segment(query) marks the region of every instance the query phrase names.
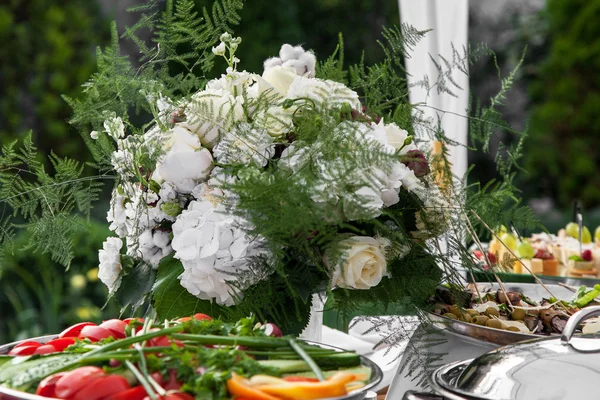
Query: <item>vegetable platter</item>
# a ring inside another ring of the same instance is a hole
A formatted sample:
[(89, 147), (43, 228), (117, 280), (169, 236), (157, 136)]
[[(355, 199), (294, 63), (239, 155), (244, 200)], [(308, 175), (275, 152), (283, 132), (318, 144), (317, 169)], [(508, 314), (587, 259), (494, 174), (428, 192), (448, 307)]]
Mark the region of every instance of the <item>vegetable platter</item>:
[(161, 323), (135, 318), (107, 320), (99, 325), (83, 322), (70, 327), (58, 335), (37, 338), (0, 346), (0, 399), (46, 400), (51, 399), (80, 400), (189, 400), (196, 399), (275, 400), (360, 399), (381, 380), (382, 372), (373, 362), (353, 352), (307, 342), (283, 335), (278, 327), (272, 324), (257, 324), (253, 318), (246, 318), (233, 323), (224, 323), (202, 314)]

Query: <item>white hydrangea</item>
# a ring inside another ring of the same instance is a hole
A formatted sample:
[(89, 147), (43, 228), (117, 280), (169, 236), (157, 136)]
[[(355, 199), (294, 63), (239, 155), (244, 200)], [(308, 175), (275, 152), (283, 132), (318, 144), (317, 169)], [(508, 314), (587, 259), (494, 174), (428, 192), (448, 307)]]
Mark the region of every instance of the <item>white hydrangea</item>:
[(221, 164), (243, 164), (248, 165), (253, 164), (259, 167), (263, 167), (267, 165), (269, 159), (274, 156), (275, 150), (273, 139), (265, 129), (258, 129), (253, 127), (247, 123), (242, 123), (226, 135), (213, 150), (214, 158)]
[(176, 221), (173, 225), (173, 238), (172, 245), (175, 252), (175, 257), (181, 261), (185, 271), (180, 277), (181, 285), (187, 289), (193, 295), (206, 300), (213, 300), (220, 304), (229, 306), (234, 304), (236, 296), (240, 295), (237, 290), (245, 288), (256, 282), (238, 280), (239, 274), (247, 270), (249, 257), (261, 254), (260, 241), (250, 239), (234, 218), (226, 213), (224, 206), (219, 202), (214, 202), (215, 198), (208, 198), (211, 194), (209, 189), (203, 193), (202, 199), (192, 202), (184, 212), (178, 216)]
[(107, 221), (111, 223), (109, 229), (114, 232), (120, 237), (126, 236), (128, 232), (127, 223), (127, 217), (126, 213), (125, 204), (127, 200), (127, 196), (124, 194), (120, 194), (118, 189), (113, 191), (112, 198), (110, 204), (110, 208), (107, 214)]
[(122, 247), (123, 243), (121, 239), (114, 237), (109, 237), (103, 244), (103, 248), (99, 252), (99, 264), (98, 277), (107, 287), (111, 294), (116, 288), (115, 286), (119, 277), (122, 268), (120, 256), (120, 251)]

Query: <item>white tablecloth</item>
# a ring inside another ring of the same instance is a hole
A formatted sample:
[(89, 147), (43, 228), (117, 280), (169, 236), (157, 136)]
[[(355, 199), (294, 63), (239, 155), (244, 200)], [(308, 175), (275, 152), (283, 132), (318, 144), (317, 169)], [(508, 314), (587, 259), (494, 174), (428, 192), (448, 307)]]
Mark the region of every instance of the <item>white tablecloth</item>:
[[(382, 381), (375, 390), (390, 386), (387, 399), (401, 399), (405, 392), (409, 390), (422, 390), (413, 378), (399, 373), (400, 368), (419, 346), (414, 337), (419, 337), (430, 334), (421, 327), (417, 318), (409, 316), (390, 316), (356, 320), (351, 323), (348, 334), (325, 326), (322, 329), (322, 342), (326, 344), (352, 350), (371, 359), (382, 369), (384, 375)], [(444, 364), (456, 361), (473, 358), (483, 354), (498, 346), (443, 331), (432, 336), (436, 341), (436, 345), (427, 347), (425, 351), (442, 355), (437, 364)], [(412, 371), (412, 376), (416, 375), (419, 371)]]

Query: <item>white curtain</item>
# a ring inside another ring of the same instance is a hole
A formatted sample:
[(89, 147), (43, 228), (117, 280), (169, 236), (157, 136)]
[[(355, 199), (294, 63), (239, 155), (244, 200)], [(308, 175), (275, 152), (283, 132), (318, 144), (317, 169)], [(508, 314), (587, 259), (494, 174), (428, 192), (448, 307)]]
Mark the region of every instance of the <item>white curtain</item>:
[[(432, 58), (442, 64), (439, 54), (451, 62), (453, 56), (452, 45), (462, 54), (464, 48), (468, 48), (468, 0), (399, 0), (401, 21), (421, 30), (433, 29), (415, 47), (411, 52), (410, 58), (406, 58), (405, 65), (409, 75), (408, 80), (410, 84), (421, 81), (428, 75), (429, 82), (436, 82), (439, 73), (431, 59)], [(468, 76), (455, 67), (451, 75), (463, 90), (452, 90), (459, 97), (454, 97), (446, 93), (439, 93), (434, 89), (427, 93), (426, 89), (416, 86), (410, 88), (410, 103), (424, 103), (431, 107), (421, 107), (426, 117), (435, 119), (440, 118), (442, 128), (448, 138), (464, 145), (467, 141), (468, 119), (456, 115), (466, 116), (469, 98), (469, 87)], [(452, 165), (452, 171), (454, 175), (462, 178), (467, 169), (467, 149), (462, 146), (451, 146), (449, 161)]]

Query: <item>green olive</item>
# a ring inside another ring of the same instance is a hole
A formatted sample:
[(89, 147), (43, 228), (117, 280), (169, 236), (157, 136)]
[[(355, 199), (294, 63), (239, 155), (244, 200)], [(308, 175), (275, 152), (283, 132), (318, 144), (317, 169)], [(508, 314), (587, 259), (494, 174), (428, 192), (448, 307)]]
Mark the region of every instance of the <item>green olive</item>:
[(502, 329), (502, 325), (500, 321), (499, 320), (489, 319), (490, 320), (486, 321), (486, 326), (493, 328), (500, 329)]
[(462, 315), (462, 311), (460, 310), (458, 306), (454, 305), (453, 305), (449, 307), (448, 312), (454, 314), (458, 319)]
[(473, 309), (467, 309), (465, 310), (469, 315), (474, 316), (479, 316), (480, 314), (477, 310)]
[(463, 313), (459, 318), (461, 321), (468, 322), (472, 322), (472, 316), (467, 313)]
[(522, 320), (524, 319), (526, 315), (526, 311), (522, 309), (515, 308), (512, 312), (511, 315), (512, 319), (515, 320)]
[(507, 331), (520, 332), (520, 329), (515, 326), (508, 326), (506, 329)]
[(490, 317), (493, 316), (499, 316), (499, 312), (496, 308), (490, 307), (488, 307), (484, 313), (486, 315)]
[(488, 317), (483, 315), (478, 315), (480, 316), (475, 316), (472, 321), (472, 323), (474, 323), (478, 325), (485, 326), (487, 321), (490, 319)]
[(443, 314), (444, 317), (456, 320), (457, 319), (458, 319), (456, 315), (452, 313), (447, 313)]

